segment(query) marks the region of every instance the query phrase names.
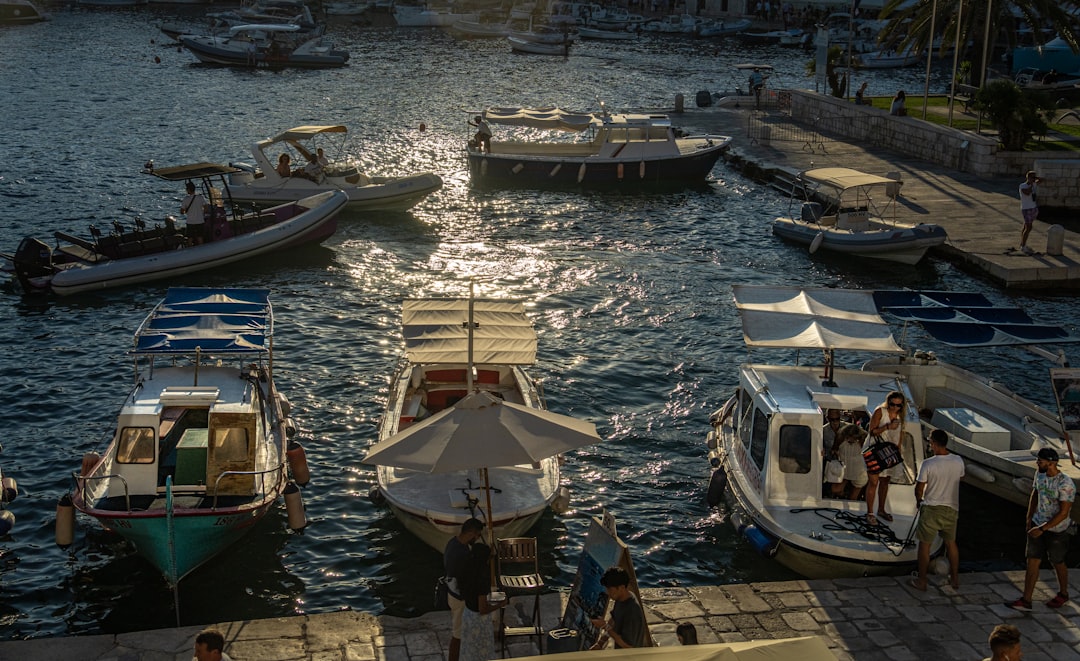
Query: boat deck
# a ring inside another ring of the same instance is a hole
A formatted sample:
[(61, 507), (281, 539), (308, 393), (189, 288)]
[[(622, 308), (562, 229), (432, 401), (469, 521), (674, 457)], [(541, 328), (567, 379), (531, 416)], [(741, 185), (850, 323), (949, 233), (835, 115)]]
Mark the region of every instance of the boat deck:
[[(227, 509), (236, 508), (252, 502), (254, 497), (244, 496), (220, 496), (216, 498), (202, 494), (184, 495), (173, 495), (173, 510), (189, 509), (198, 510)], [(165, 496), (138, 495), (130, 497), (130, 512), (142, 512), (165, 511), (166, 505)], [(129, 511), (127, 498), (120, 496), (111, 496), (95, 503), (95, 509), (102, 511), (124, 513)]]

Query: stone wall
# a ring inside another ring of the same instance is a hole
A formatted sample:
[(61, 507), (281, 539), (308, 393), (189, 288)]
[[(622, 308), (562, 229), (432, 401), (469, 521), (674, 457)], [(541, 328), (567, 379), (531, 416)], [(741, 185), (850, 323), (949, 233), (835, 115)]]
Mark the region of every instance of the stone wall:
[(808, 91), (792, 90), (791, 95), (791, 115), (793, 120), (812, 127), (826, 136), (878, 146), (957, 170), (983, 177), (1015, 177), (1019, 183), (1026, 171), (1034, 168), (1045, 181), (1045, 187), (1040, 192), (1040, 206), (1061, 209), (1080, 209), (1080, 161), (1073, 153), (1047, 152), (1007, 152), (999, 149), (996, 137), (960, 130), (922, 121), (915, 117), (896, 117), (879, 108), (857, 105), (847, 100)]

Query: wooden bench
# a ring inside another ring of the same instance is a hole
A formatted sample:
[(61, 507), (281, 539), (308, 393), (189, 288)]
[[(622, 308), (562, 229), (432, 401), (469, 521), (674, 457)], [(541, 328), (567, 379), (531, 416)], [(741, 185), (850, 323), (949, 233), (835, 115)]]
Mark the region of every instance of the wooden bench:
[(963, 103), (963, 109), (965, 113), (970, 111), (970, 107), (979, 88), (971, 85), (963, 84), (957, 84), (955, 88), (955, 94), (947, 95), (950, 100), (955, 103)]

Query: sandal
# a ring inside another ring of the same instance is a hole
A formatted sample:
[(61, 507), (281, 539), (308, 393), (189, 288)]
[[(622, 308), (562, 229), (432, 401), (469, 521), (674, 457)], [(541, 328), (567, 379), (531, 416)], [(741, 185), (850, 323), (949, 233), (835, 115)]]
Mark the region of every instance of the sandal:
[(1068, 595), (1063, 593), (1059, 592), (1056, 596), (1047, 602), (1046, 603), (1047, 606), (1054, 609), (1059, 608), (1065, 604), (1069, 599)]
[(893, 522), (893, 516), (887, 512), (881, 511), (876, 515), (886, 522)]
[(873, 514), (867, 514), (866, 517), (867, 523), (871, 526), (878, 526), (879, 524), (877, 520)]
[(918, 572), (912, 572), (909, 582), (912, 588), (924, 592), (927, 590), (927, 584), (922, 582), (920, 579)]

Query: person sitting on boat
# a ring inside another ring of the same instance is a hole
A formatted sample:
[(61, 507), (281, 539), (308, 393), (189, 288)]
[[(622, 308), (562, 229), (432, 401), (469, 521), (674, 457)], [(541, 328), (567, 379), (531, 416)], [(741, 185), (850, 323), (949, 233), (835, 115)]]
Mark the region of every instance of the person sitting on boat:
[(319, 183), (322, 177), (323, 171), (323, 166), (319, 163), (317, 155), (314, 153), (308, 153), (308, 162), (300, 172), (300, 175), (317, 183)]
[[(870, 440), (875, 441), (880, 440), (896, 445), (899, 453), (901, 442), (904, 417), (906, 410), (904, 395), (898, 391), (890, 391), (883, 404), (877, 407), (872, 415), (869, 427)], [(866, 493), (867, 513), (866, 517), (869, 525), (877, 525), (877, 516), (887, 522), (893, 522), (893, 516), (885, 509), (890, 481), (893, 477), (902, 478), (907, 470), (903, 461), (878, 473), (868, 473), (868, 479)], [(876, 518), (874, 513), (875, 499), (877, 503), (877, 513)]]
[(474, 121), (467, 122), (472, 126), (476, 127), (477, 131), (473, 139), (477, 147), (487, 153), (491, 154), (491, 142), (492, 132), (490, 127), (481, 115), (476, 115)]
[(323, 148), (319, 147), (316, 151), (316, 155), (317, 161), (320, 166), (324, 168), (329, 165), (329, 161), (325, 155)]
[(839, 432), (844, 424), (840, 410), (836, 409), (828, 409), (826, 413), (826, 423), (822, 430), (822, 448), (834, 448), (834, 443), (838, 440)]
[(907, 116), (905, 105), (906, 99), (906, 95), (904, 91), (900, 90), (893, 99), (890, 108), (890, 115), (899, 116)]
[(288, 178), (293, 175), (290, 164), (291, 158), (288, 153), (282, 153), (279, 157), (276, 171), (278, 175), (284, 178)]
[(841, 482), (832, 484), (832, 497), (837, 498), (847, 498), (853, 500), (858, 500), (864, 487), (868, 481), (868, 476), (862, 448), (865, 438), (865, 432), (855, 424), (844, 424), (836, 435), (836, 439), (832, 447), (832, 455), (843, 463), (844, 467)]
[(186, 228), (189, 245), (201, 245), (207, 238), (205, 214), (206, 201), (202, 194), (196, 191), (196, 186), (192, 181), (188, 181), (185, 186), (187, 193), (181, 204), (181, 212), (186, 214)]

